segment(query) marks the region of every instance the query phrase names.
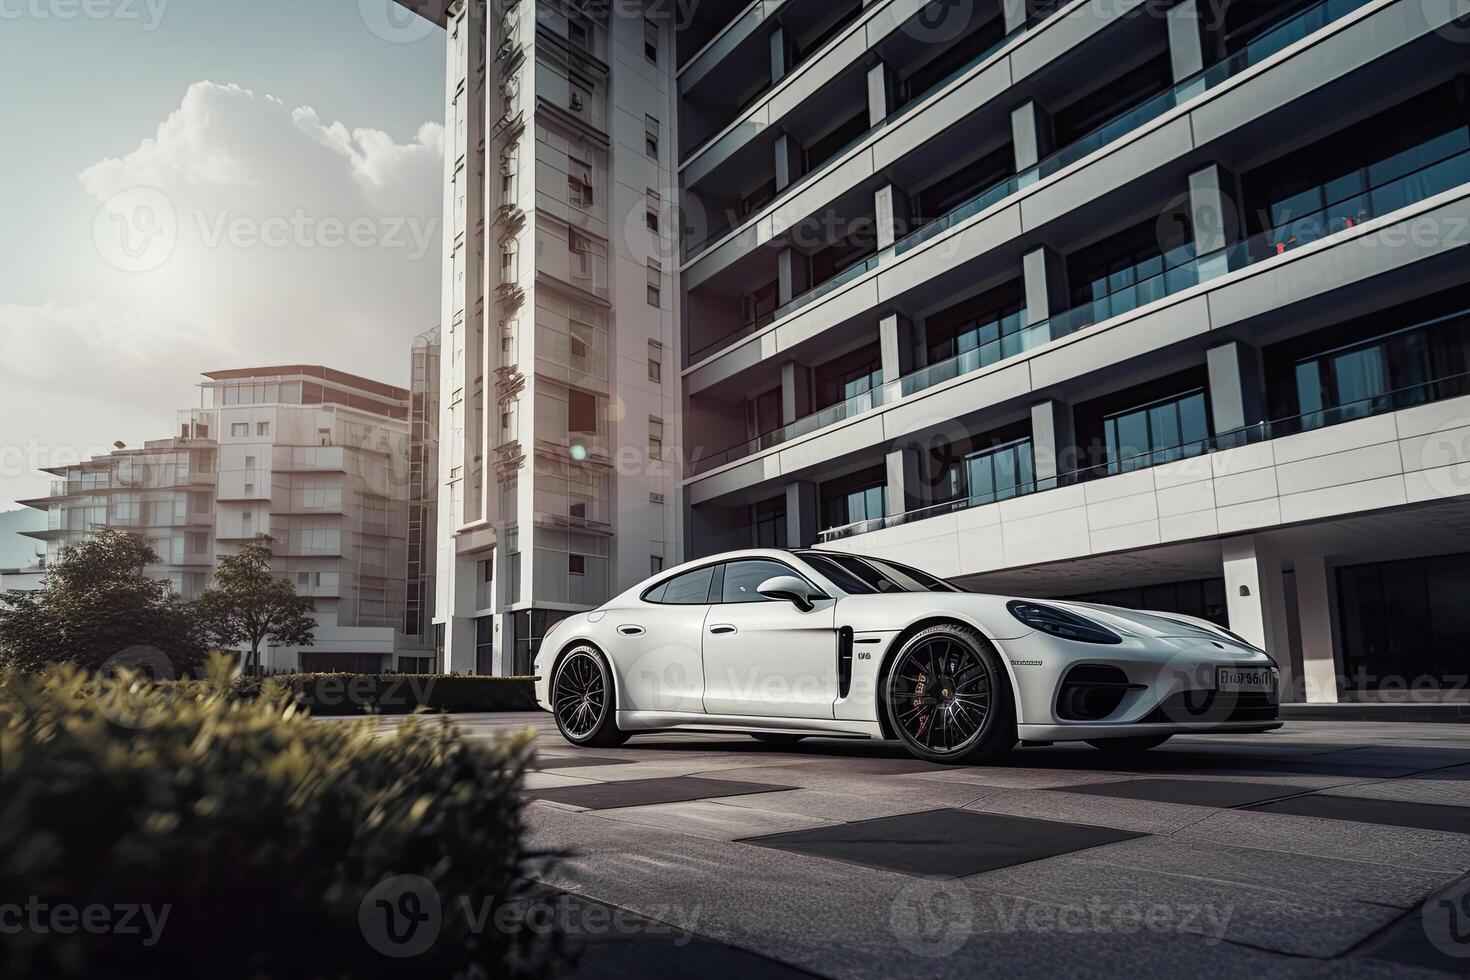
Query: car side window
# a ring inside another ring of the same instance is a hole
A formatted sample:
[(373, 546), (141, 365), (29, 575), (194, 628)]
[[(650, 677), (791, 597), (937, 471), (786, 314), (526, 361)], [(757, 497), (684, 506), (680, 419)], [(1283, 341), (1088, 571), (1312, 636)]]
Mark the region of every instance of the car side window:
[(790, 576), (801, 577), (791, 568), (777, 561), (755, 559), (726, 563), (721, 601), (725, 603), (744, 603), (769, 601), (757, 591), (760, 585), (769, 579), (780, 576)]
[(665, 604), (688, 605), (704, 604), (710, 601), (709, 594), (714, 572), (714, 565), (682, 574), (657, 587), (645, 595), (646, 601)]

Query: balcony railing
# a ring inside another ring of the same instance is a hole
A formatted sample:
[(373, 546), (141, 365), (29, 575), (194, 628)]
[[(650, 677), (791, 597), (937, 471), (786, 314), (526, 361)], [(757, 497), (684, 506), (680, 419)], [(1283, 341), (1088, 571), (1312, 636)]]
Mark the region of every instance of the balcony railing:
[(890, 386), (880, 385), (858, 395), (835, 404), (730, 448), (696, 460), (690, 464), (691, 475), (696, 475), (787, 442), (881, 406), (889, 400), (886, 389)]
[[(1367, 0), (1325, 0), (1271, 28), (1235, 54), (1183, 80), (1054, 153), (1014, 177), (993, 185), (932, 223), (913, 232), (886, 251), (793, 299), (771, 314), (703, 347), (691, 356), (690, 363), (727, 346), (804, 307), (878, 265), (880, 259), (906, 253), (1041, 180), (1119, 140), (1167, 112), (1195, 98), (1371, 2)], [(1052, 10), (1047, 8), (957, 71), (934, 89), (943, 87), (1049, 16)], [(875, 127), (859, 135), (833, 157), (834, 161), (878, 129), (899, 122), (919, 101), (899, 108)], [(825, 165), (784, 189), (767, 207), (786, 197), (791, 191), (826, 170)], [(697, 255), (708, 239), (686, 250), (690, 259)]]
[(1285, 224), (1199, 257), (1191, 245), (1164, 254), (1150, 267), (1158, 270), (1112, 293), (1035, 324), (1029, 324), (1024, 310), (1001, 319), (998, 339), (906, 375), (851, 401), (867, 403), (855, 411), (845, 402), (692, 465), (693, 475), (785, 442), (856, 414), (915, 394), (1015, 356), (1193, 286), (1276, 257), (1304, 245), (1330, 237), (1453, 188), (1470, 183), (1470, 149), (1450, 155), (1355, 194), (1348, 194), (1316, 211), (1296, 217)]
[(1361, 400), (1274, 421), (1265, 421), (1195, 441), (1142, 453), (986, 494), (968, 497), (821, 531), (820, 542), (828, 543), (1039, 492), (1079, 484), (1222, 451), (1242, 447), (1435, 402), (1470, 395), (1470, 373), (1463, 373), (1375, 395)]

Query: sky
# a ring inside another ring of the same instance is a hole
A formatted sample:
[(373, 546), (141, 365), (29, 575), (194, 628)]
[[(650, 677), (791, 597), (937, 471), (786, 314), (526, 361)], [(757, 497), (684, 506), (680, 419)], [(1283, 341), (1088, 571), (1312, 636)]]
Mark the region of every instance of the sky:
[(438, 323), (442, 201), (444, 44), (442, 31), (383, 0), (0, 0), (0, 262), (0, 512), (19, 499), (45, 495), (50, 478), (36, 469), (173, 434), (177, 410), (198, 405), (200, 373), (221, 368), (317, 362), (406, 387), (411, 338)]

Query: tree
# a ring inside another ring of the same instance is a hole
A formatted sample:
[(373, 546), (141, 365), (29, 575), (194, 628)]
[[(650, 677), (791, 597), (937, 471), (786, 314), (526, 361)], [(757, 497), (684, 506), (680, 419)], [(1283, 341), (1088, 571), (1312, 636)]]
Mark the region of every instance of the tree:
[(48, 566), (41, 591), (34, 593), (9, 592), (0, 597), (0, 665), (36, 671), (57, 663), (72, 663), (92, 671), (121, 666), (177, 676), (198, 672), (207, 650), (190, 605), (172, 591), (168, 582), (145, 578), (145, 568), (160, 561), (146, 539), (109, 527), (61, 550)]
[(267, 640), (279, 645), (312, 646), (316, 624), (312, 599), (299, 596), (290, 582), (273, 576), (271, 569), (273, 537), (257, 533), (253, 542), (244, 546), (238, 554), (221, 556), (214, 577), (214, 585), (196, 601), (196, 610), (206, 635), (221, 648), (244, 643), (250, 648), (246, 668), (259, 668), (259, 647)]

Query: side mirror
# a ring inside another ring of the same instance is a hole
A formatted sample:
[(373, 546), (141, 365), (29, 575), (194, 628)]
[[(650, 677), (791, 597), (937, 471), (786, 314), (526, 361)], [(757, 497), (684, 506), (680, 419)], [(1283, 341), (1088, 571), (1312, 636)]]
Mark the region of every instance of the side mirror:
[(774, 601), (789, 601), (805, 613), (814, 609), (813, 597), (814, 593), (808, 584), (796, 576), (787, 575), (774, 577), (761, 583), (757, 590), (760, 595)]

